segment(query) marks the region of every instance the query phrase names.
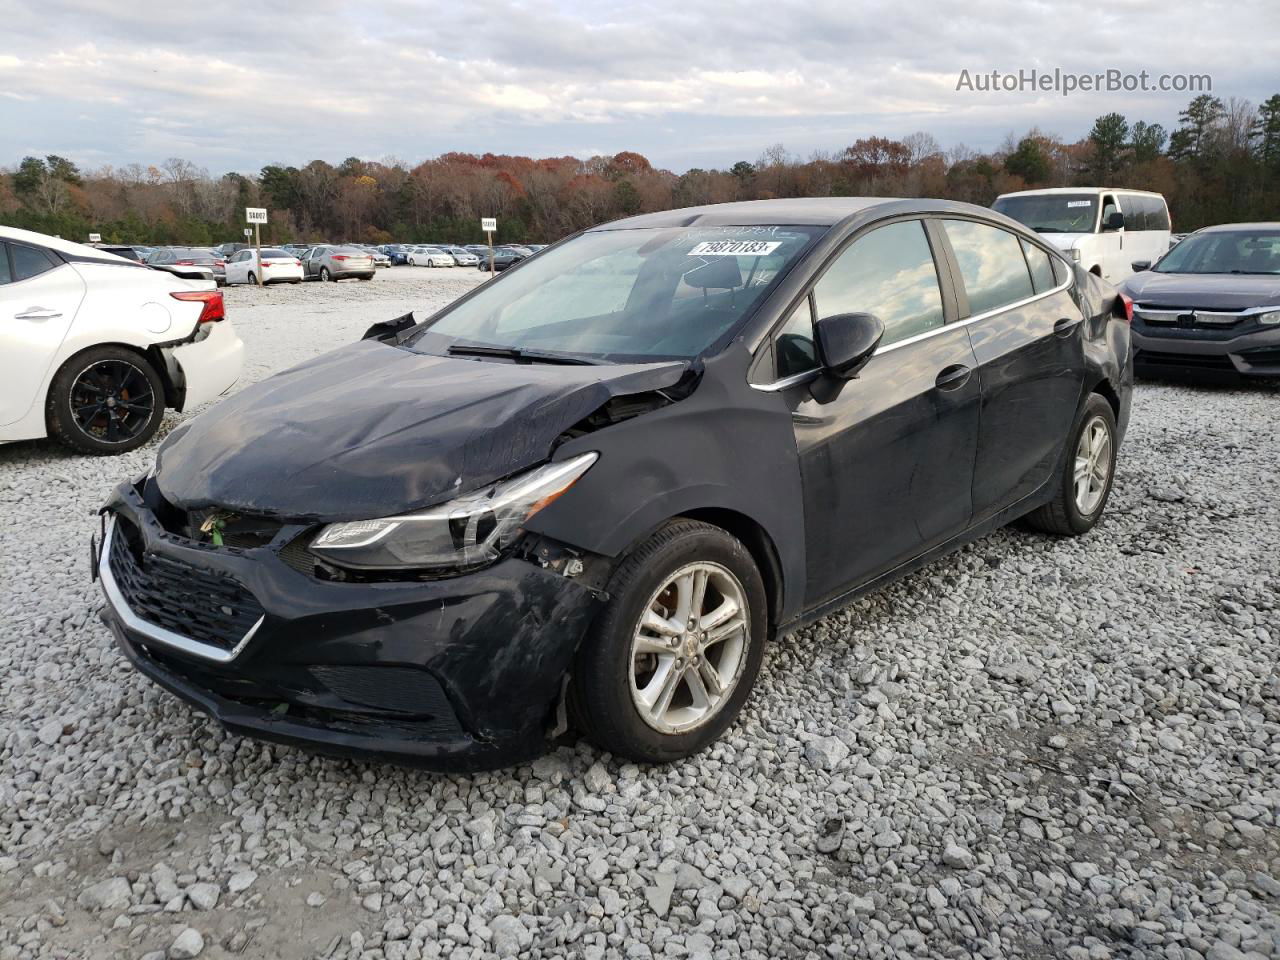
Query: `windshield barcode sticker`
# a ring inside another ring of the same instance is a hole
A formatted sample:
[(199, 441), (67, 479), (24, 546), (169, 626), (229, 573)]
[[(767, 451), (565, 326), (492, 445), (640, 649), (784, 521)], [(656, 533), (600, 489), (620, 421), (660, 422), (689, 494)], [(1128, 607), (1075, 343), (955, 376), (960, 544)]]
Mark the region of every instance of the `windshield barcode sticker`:
[(1085, 207), (1091, 206), (1092, 202), (1091, 200), (1073, 200), (1066, 203), (1067, 208)]
[(772, 253), (781, 246), (781, 242), (726, 240), (700, 242), (688, 251), (688, 256), (764, 256)]

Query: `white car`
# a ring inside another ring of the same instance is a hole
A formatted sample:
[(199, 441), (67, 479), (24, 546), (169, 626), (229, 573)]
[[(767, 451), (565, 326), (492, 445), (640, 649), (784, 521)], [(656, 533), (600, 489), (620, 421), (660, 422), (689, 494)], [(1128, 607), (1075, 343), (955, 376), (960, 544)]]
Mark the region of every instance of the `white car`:
[(410, 249), (408, 256), (408, 264), (414, 266), (441, 267), (452, 267), (456, 264), (452, 255), (438, 248), (426, 246), (418, 246)]
[(1155, 262), (1170, 248), (1171, 224), (1167, 205), (1162, 194), (1121, 188), (1073, 187), (1021, 191), (1000, 195), (992, 205), (994, 209), (1035, 230), (1087, 270), (1112, 283), (1119, 283), (1134, 272), (1133, 262)]
[(117, 454), (142, 446), (156, 434), (167, 406), (185, 412), (226, 393), (240, 376), (245, 347), (223, 311), (223, 296), (210, 281), (189, 280), (83, 245), (24, 230), (0, 226), (0, 443), (53, 436), (83, 454)]
[(258, 265), (257, 249), (250, 248), (238, 251), (226, 261), (226, 284), (241, 283), (256, 284), (260, 274), (264, 284), (287, 282), (298, 283), (303, 280), (303, 270), (301, 262), (296, 256), (282, 249), (266, 247), (261, 250), (261, 266)]
[(453, 246), (448, 246), (441, 249), (452, 256), (455, 264), (459, 266), (476, 266), (480, 263), (477, 255), (461, 247)]

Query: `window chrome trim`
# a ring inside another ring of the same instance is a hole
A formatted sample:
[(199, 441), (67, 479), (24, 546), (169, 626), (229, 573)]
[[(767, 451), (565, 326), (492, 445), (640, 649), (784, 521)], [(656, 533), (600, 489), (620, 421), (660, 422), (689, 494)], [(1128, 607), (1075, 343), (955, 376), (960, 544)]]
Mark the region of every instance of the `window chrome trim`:
[[(1030, 304), (1062, 292), (1070, 287), (1074, 279), (1069, 272), (1067, 279), (1048, 291), (994, 308), (990, 310), (937, 327), (878, 349), (873, 353), (873, 358), (932, 337), (991, 317), (1012, 310), (1019, 309)], [(821, 375), (822, 367), (817, 367), (765, 384), (749, 384), (754, 389), (765, 392), (776, 392), (800, 385)]]
[(254, 636), (265, 620), (265, 614), (261, 616), (232, 649), (227, 650), (197, 641), (151, 623), (137, 616), (128, 605), (111, 572), (109, 560), (117, 519), (113, 514), (108, 520), (100, 553), (98, 571), (109, 603), (115, 613), (128, 629), (143, 636), (153, 642), (205, 660), (225, 664), (235, 659)]

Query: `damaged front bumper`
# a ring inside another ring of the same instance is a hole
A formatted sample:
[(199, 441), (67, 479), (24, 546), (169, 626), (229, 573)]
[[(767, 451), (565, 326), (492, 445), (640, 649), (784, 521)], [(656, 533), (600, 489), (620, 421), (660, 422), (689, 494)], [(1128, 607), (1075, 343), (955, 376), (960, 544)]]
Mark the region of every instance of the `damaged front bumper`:
[(103, 615), (122, 651), (144, 675), (214, 718), (233, 733), (345, 755), (356, 755), (439, 769), (483, 769), (509, 765), (543, 753), (556, 724), (563, 686), (576, 649), (603, 600), (599, 591), (562, 571), (581, 571), (581, 565), (510, 558), (478, 572), (433, 581), (358, 583), (324, 581), (307, 572), (297, 543), (307, 528), (284, 526), (267, 544), (248, 548), (200, 543), (165, 529), (137, 485), (119, 485), (105, 505), (102, 538), (94, 543), (93, 564), (107, 600)]

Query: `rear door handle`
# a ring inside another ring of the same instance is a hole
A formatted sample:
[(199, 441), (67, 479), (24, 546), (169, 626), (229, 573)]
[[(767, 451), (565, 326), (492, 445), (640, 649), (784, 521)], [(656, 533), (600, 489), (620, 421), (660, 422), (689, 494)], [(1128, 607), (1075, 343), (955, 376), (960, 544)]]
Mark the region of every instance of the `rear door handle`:
[(937, 388), (945, 390), (956, 389), (965, 384), (971, 375), (971, 368), (961, 364), (954, 364), (946, 367), (938, 373), (935, 382)]
[(1082, 318), (1064, 317), (1055, 322), (1054, 329), (1055, 336), (1065, 337), (1071, 334), (1078, 325), (1082, 322)]
[(58, 318), (62, 316), (60, 312), (37, 306), (33, 306), (20, 313), (15, 314), (15, 319), (22, 319), (40, 322)]

